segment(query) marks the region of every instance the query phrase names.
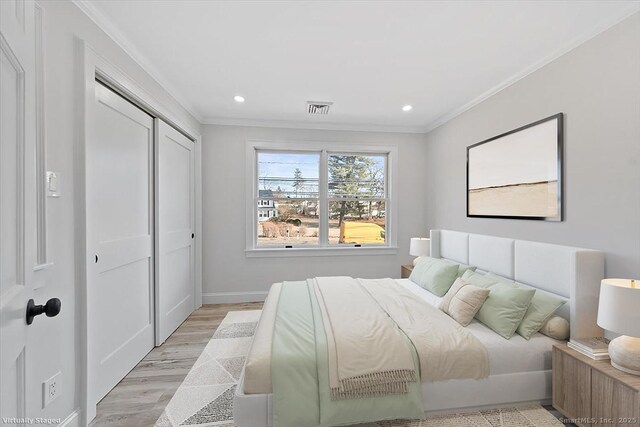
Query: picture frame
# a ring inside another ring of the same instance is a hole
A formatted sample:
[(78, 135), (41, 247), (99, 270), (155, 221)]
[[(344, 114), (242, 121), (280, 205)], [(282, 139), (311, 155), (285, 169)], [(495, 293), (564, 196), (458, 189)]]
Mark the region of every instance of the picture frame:
[(467, 147), (467, 163), (466, 196), (467, 218), (491, 218), (557, 221), (563, 221), (563, 184), (564, 114), (561, 112), (518, 128), (482, 141)]

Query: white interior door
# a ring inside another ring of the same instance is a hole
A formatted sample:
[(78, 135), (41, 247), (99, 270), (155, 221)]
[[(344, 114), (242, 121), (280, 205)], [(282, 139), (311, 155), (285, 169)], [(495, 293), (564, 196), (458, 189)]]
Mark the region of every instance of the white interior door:
[(12, 418), (23, 418), (38, 409), (33, 406), (38, 401), (37, 386), (34, 391), (29, 365), (34, 362), (34, 352), (41, 351), (27, 346), (28, 328), (25, 319), (27, 302), (33, 296), (33, 268), (36, 264), (35, 169), (35, 67), (34, 10), (32, 2), (17, 0), (12, 2), (0, 1), (0, 263), (0, 419), (10, 418), (1, 424), (17, 425)]
[(92, 136), (87, 143), (87, 228), (88, 248), (90, 256), (87, 283), (90, 373), (89, 387), (94, 403), (100, 400), (154, 347), (154, 317), (153, 302), (154, 296), (153, 233), (154, 229), (153, 190), (153, 118), (108, 88), (95, 82), (95, 111)]
[(156, 237), (156, 252), (157, 256), (156, 271), (156, 314), (157, 322), (156, 345), (160, 345), (194, 310), (195, 293), (194, 232), (194, 186), (195, 182), (194, 143), (160, 119), (156, 119)]

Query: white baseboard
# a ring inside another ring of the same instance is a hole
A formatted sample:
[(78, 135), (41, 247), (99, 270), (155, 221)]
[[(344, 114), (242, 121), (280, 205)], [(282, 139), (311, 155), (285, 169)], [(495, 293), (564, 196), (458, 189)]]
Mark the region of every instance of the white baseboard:
[(254, 292), (230, 292), (208, 293), (202, 293), (202, 304), (220, 304), (233, 303), (256, 302), (260, 302), (264, 301), (268, 293), (267, 291), (261, 292), (258, 291)]
[(77, 409), (73, 412), (62, 421), (59, 425), (59, 427), (79, 427), (80, 425), (80, 409)]

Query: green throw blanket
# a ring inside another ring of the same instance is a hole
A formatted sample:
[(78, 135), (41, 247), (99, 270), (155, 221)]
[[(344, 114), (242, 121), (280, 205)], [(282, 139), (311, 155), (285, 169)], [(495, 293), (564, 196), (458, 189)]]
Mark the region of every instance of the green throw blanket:
[[(420, 381), (410, 382), (408, 394), (370, 397), (344, 400), (332, 400), (329, 380), (327, 339), (321, 313), (311, 280), (283, 283), (278, 304), (273, 336), (271, 367), (273, 394), (273, 427), (327, 427), (394, 419), (424, 419)], [(417, 353), (410, 340), (405, 337), (412, 351), (416, 371), (420, 370)]]

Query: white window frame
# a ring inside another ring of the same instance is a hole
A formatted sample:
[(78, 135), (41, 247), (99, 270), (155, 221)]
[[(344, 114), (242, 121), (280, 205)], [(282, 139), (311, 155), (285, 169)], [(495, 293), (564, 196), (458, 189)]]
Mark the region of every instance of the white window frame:
[[(245, 252), (247, 257), (329, 256), (356, 255), (388, 255), (397, 253), (397, 165), (398, 145), (367, 145), (333, 142), (288, 141), (247, 140), (246, 145), (246, 163), (245, 167), (246, 185), (245, 193), (246, 203), (246, 239)], [(262, 150), (269, 151), (309, 152), (320, 153), (319, 198), (319, 244), (305, 247), (293, 245), (290, 249), (279, 246), (258, 246), (257, 241), (258, 211), (257, 207), (258, 193), (258, 158), (257, 153)], [(386, 167), (386, 202), (385, 209), (386, 227), (385, 231), (386, 245), (329, 245), (328, 238), (329, 217), (328, 212), (328, 154), (347, 154), (378, 155), (383, 154), (387, 156)]]

